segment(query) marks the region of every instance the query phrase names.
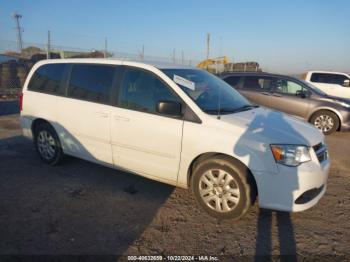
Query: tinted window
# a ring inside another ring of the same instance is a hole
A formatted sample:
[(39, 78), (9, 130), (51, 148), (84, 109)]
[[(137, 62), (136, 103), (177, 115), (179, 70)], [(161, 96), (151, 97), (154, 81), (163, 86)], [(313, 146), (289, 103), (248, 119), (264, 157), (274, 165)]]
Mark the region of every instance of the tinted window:
[(269, 77), (259, 76), (246, 76), (245, 79), (243, 86), (244, 89), (248, 89), (263, 90), (261, 91), (265, 90), (265, 91), (269, 90), (273, 88), (273, 79)]
[(63, 77), (64, 70), (65, 66), (65, 64), (48, 64), (40, 67), (36, 70), (32, 77), (28, 86), (28, 90), (38, 91), (40, 92), (56, 94), (60, 94), (62, 95), (64, 93), (62, 89), (60, 84)]
[(350, 79), (346, 77), (347, 76), (336, 74), (317, 73), (313, 73), (310, 80), (312, 81), (310, 82), (323, 83), (336, 84), (343, 85), (345, 80)]
[(84, 64), (74, 64), (72, 68), (68, 91), (68, 96), (74, 98), (96, 102), (103, 103), (109, 103), (110, 93), (113, 82), (115, 70), (115, 66), (102, 65)]
[(126, 108), (142, 111), (154, 113), (156, 112), (156, 103), (162, 100), (171, 101), (176, 101), (180, 102), (180, 99), (170, 90), (168, 86), (164, 83), (156, 76), (152, 73), (138, 69), (134, 69), (130, 68), (125, 73), (119, 97), (119, 105)]
[(223, 80), (232, 86), (232, 87), (237, 88), (238, 88), (238, 85), (241, 79), (241, 77), (239, 76), (230, 76), (226, 78)]
[(297, 95), (301, 93), (301, 91), (305, 90), (303, 86), (293, 81), (289, 81), (284, 79), (279, 79), (276, 84), (276, 92), (284, 93), (286, 94)]

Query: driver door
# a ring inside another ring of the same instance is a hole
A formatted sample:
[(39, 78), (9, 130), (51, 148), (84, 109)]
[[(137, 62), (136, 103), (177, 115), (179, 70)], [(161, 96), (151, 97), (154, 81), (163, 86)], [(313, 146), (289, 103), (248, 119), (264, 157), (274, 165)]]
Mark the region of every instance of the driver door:
[(304, 86), (296, 82), (289, 79), (277, 78), (275, 87), (272, 93), (270, 102), (271, 108), (293, 115), (305, 118), (307, 114), (310, 103), (309, 100), (309, 96), (305, 96), (301, 95), (303, 92), (306, 93), (309, 91)]
[(161, 100), (174, 101), (179, 101), (180, 98), (156, 75), (152, 72), (134, 67), (126, 67), (119, 92), (117, 105), (112, 109), (111, 130), (111, 138), (113, 153), (113, 160), (115, 165), (135, 172), (154, 179), (173, 184), (177, 182), (177, 175), (179, 167), (181, 150), (183, 123), (183, 119), (164, 116), (157, 113), (156, 108), (157, 103)]

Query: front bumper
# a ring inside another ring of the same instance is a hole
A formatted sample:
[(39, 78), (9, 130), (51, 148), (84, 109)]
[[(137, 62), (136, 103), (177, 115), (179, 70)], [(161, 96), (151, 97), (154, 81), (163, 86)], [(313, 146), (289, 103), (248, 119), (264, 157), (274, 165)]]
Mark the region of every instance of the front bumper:
[(291, 167), (280, 165), (278, 165), (279, 172), (277, 173), (253, 172), (255, 178), (258, 186), (259, 206), (263, 208), (292, 212), (302, 211), (308, 209), (317, 204), (317, 203), (326, 192), (327, 182), (330, 163), (329, 159), (324, 160), (321, 164), (313, 151), (311, 155), (312, 160), (308, 162), (304, 163), (297, 167)]
[(346, 121), (348, 122), (344, 122), (341, 124), (340, 131), (350, 131), (350, 121)]

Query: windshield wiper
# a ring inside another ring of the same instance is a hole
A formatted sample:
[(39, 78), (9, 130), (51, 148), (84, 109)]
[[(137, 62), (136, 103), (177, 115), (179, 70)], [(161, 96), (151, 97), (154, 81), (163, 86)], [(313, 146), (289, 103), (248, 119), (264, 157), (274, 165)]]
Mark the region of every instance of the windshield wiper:
[(247, 111), (252, 109), (260, 107), (257, 105), (245, 105), (241, 107), (236, 109), (233, 113), (241, 112), (243, 111)]
[[(237, 108), (220, 108), (220, 114), (223, 113), (234, 113), (248, 110), (259, 107), (260, 106), (254, 105), (244, 105), (244, 106)], [(205, 112), (208, 113), (218, 113), (218, 109), (207, 109), (203, 111)]]

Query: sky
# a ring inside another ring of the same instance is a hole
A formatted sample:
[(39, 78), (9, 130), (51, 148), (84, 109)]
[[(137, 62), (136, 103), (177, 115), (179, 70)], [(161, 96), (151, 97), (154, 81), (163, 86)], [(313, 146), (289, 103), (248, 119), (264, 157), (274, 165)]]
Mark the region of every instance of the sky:
[(23, 16), (20, 22), (23, 29), (23, 42), (30, 43), (46, 44), (47, 30), (51, 31), (52, 45), (85, 49), (104, 49), (104, 38), (107, 37), (108, 49), (116, 53), (140, 53), (144, 44), (146, 56), (172, 57), (174, 48), (177, 59), (180, 59), (182, 51), (185, 58), (199, 61), (206, 58), (206, 35), (210, 32), (210, 57), (227, 55), (232, 62), (257, 61), (265, 71), (290, 74), (302, 73), (307, 70), (329, 70), (350, 72), (350, 0), (267, 0), (261, 1), (209, 0), (105, 0), (101, 1), (85, 0), (31, 0), (0, 0), (0, 46), (15, 46), (16, 36), (15, 21), (11, 15), (16, 11)]

